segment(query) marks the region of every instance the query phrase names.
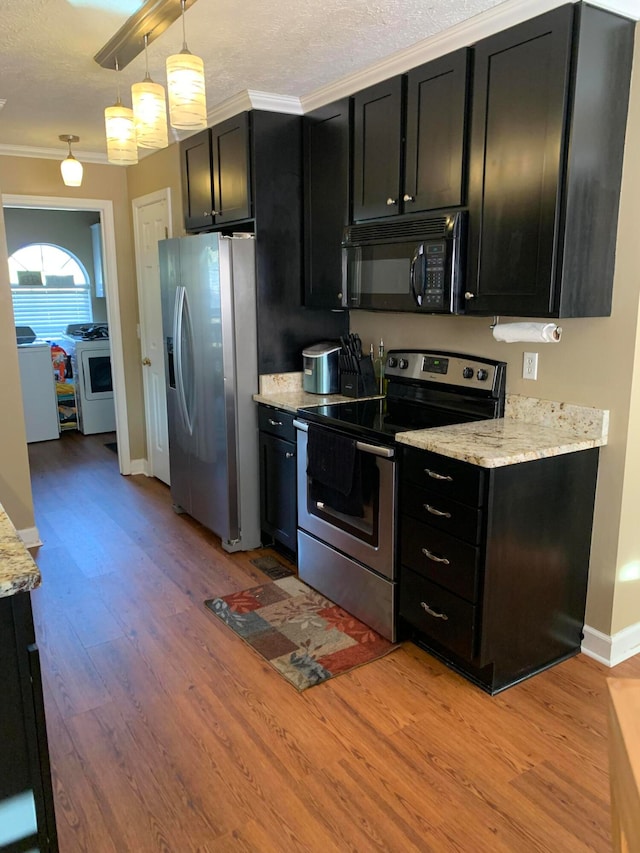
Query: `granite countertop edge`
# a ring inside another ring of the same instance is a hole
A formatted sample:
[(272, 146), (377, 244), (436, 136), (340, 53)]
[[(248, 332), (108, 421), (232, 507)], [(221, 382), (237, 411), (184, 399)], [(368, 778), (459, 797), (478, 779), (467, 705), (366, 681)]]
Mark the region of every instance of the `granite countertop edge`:
[(41, 573), (19, 536), (15, 528), (1, 504), (0, 505), (0, 597), (8, 597), (21, 592), (28, 592), (38, 587), (41, 582)]

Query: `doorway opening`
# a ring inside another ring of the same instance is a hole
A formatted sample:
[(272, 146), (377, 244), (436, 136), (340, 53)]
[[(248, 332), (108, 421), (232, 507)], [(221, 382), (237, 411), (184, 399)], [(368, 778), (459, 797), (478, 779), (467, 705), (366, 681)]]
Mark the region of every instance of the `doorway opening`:
[(104, 310), (108, 326), (110, 355), (115, 415), (115, 430), (117, 438), (117, 455), (120, 474), (133, 474), (130, 450), (125, 383), (124, 361), (120, 318), (119, 295), (117, 274), (113, 204), (110, 200), (28, 196), (4, 194), (1, 199), (5, 210), (13, 208), (49, 211), (82, 211), (96, 214), (102, 253), (103, 280), (100, 284), (104, 294)]

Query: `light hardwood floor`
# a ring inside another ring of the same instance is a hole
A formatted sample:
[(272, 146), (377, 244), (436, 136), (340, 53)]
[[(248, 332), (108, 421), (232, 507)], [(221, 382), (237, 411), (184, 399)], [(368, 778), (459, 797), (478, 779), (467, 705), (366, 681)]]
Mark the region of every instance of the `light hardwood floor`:
[(581, 655), (491, 698), (415, 646), (408, 643), (385, 658), (299, 694), (203, 606), (204, 599), (259, 584), (267, 578), (248, 561), (257, 553), (229, 555), (222, 551), (216, 538), (187, 517), (174, 515), (166, 486), (145, 476), (120, 477), (114, 454), (102, 445), (112, 437), (64, 434), (60, 441), (29, 445), (36, 518), (44, 544), (36, 555), (44, 583), (32, 596), (41, 656), (61, 853), (111, 853), (257, 851), (261, 853), (369, 851), (554, 851), (610, 851), (605, 678), (640, 675), (640, 657), (610, 670)]

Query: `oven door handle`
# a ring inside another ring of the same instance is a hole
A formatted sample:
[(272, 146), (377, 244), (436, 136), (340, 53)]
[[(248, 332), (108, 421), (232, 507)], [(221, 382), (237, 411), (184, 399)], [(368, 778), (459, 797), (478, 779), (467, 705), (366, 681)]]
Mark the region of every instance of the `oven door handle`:
[[(384, 458), (395, 458), (395, 449), (391, 448), (374, 445), (359, 441), (356, 441), (356, 448), (358, 451)], [(303, 432), (308, 432), (308, 423), (293, 419), (293, 426), (297, 429)]]

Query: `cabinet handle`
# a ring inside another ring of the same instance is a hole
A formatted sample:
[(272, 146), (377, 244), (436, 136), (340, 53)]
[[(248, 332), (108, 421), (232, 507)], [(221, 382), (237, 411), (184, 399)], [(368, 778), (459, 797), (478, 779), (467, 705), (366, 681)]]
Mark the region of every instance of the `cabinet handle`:
[(427, 468), (425, 468), (424, 471), (429, 477), (436, 480), (453, 482), (453, 478), (451, 476), (438, 474), (438, 473)]
[(445, 557), (441, 557), (434, 554), (427, 549), (424, 546), (421, 550), (424, 555), (429, 559), (435, 562), (441, 563), (445, 565), (449, 565), (450, 563), (449, 559)]
[(282, 422), (273, 420), (272, 418), (269, 418), (268, 421), (270, 425), (275, 427), (278, 426), (282, 426), (283, 424)]
[(414, 196), (407, 193), (405, 193), (403, 197), (403, 201), (406, 202), (412, 202), (416, 201)]
[(217, 210), (212, 210), (211, 212), (211, 216), (216, 216), (220, 215), (221, 211)]
[(397, 204), (397, 199), (392, 199), (394, 198), (388, 197), (386, 201), (387, 206), (392, 206)]
[(466, 291), (464, 294), (465, 299), (469, 300), (475, 298), (476, 294), (473, 293), (469, 291)]
[(423, 609), (430, 615), (434, 617), (442, 620), (447, 621), (449, 617), (444, 613), (440, 613), (434, 610), (425, 602), (421, 600), (420, 604)]
[(285, 451), (285, 457), (286, 459), (290, 459), (294, 457), (296, 453), (287, 451), (286, 453)]
[(422, 505), (426, 511), (431, 514), (435, 516), (447, 518), (451, 518), (451, 512), (441, 511), (430, 505), (426, 503)]

